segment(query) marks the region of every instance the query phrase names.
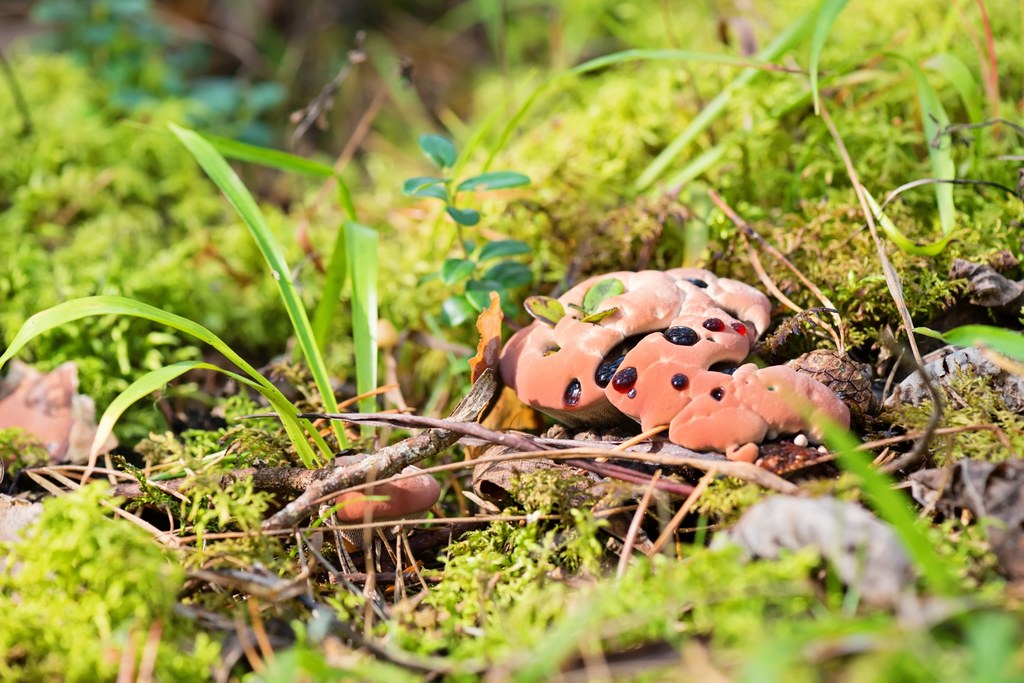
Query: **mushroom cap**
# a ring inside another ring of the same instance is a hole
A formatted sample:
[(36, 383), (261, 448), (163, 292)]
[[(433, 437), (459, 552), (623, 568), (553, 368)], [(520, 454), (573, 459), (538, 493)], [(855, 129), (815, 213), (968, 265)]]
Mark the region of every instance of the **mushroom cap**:
[[(558, 299), (567, 313), (553, 328), (539, 320), (517, 332), (506, 345), (501, 358), (501, 372), (504, 382), (515, 390), (521, 400), (573, 427), (612, 424), (622, 419), (613, 406), (603, 384), (599, 384), (596, 375), (603, 363), (611, 362), (639, 336), (666, 329), (685, 316), (696, 318), (719, 317), (729, 325), (743, 322), (745, 330), (742, 336), (728, 330), (733, 339), (746, 335), (748, 343), (736, 361), (745, 356), (751, 342), (764, 330), (771, 306), (766, 296), (745, 284), (715, 277), (711, 272), (698, 269), (676, 269), (668, 271), (615, 272), (590, 278), (574, 286)], [(623, 285), (623, 293), (602, 300), (599, 309), (616, 309), (614, 313), (597, 323), (583, 323), (569, 305), (581, 306), (588, 291), (598, 282), (617, 278)], [(735, 318), (728, 311), (733, 309), (746, 317)], [(721, 307), (712, 295), (723, 297)]]
[[(741, 363), (747, 356), (751, 343), (747, 334), (741, 334), (729, 324), (736, 321), (719, 309), (711, 309), (719, 315), (710, 317), (723, 320), (723, 329), (715, 331), (706, 329), (703, 325), (709, 316), (681, 316), (673, 320), (670, 328), (687, 328), (699, 340), (686, 346), (674, 343), (664, 334), (649, 334), (626, 354), (619, 369), (635, 368), (637, 372), (636, 383), (631, 387), (617, 386), (613, 380), (604, 390), (609, 400), (617, 409), (640, 422), (645, 430), (662, 424), (666, 424), (689, 402), (692, 390), (688, 383), (693, 377), (718, 363)], [(679, 373), (686, 378), (687, 386), (680, 388), (673, 386), (672, 380)]]
[[(336, 502), (341, 504), (336, 513), (338, 520), (344, 523), (359, 523), (366, 519), (378, 521), (413, 516), (428, 510), (437, 502), (440, 496), (440, 484), (429, 474), (424, 473), (418, 476), (391, 482), (382, 482), (372, 488), (350, 493), (343, 493), (336, 497)], [(410, 466), (403, 469), (402, 474), (409, 474), (420, 471), (417, 467)], [(367, 496), (387, 496), (387, 500), (367, 500)]]
[(783, 366), (759, 369), (753, 364), (746, 364), (737, 369), (731, 376), (709, 371), (702, 372), (691, 380), (692, 398), (671, 421), (669, 435), (671, 441), (688, 448), (724, 451), (751, 442), (760, 442), (767, 437), (773, 438), (780, 434), (808, 431), (813, 440), (820, 439), (820, 432), (805, 416), (807, 408), (815, 408), (842, 425), (849, 426), (849, 412), (845, 404), (826, 387), (815, 380)]

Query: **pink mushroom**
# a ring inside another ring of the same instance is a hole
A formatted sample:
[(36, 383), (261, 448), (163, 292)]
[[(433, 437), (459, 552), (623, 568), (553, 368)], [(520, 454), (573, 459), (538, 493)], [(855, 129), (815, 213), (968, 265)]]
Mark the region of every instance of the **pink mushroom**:
[(663, 272), (615, 273), (590, 279), (572, 288), (558, 300), (569, 311), (571, 303), (579, 306), (592, 286), (611, 277), (621, 281), (625, 291), (602, 301), (601, 309), (616, 308), (613, 314), (592, 323), (568, 313), (552, 326), (539, 320), (511, 337), (501, 357), (502, 378), (525, 402), (573, 427), (611, 425), (626, 416), (640, 422), (643, 430), (669, 424), (669, 439), (683, 447), (723, 451), (733, 458), (753, 460), (759, 442), (785, 433), (808, 432), (811, 439), (821, 438), (807, 417), (813, 407), (845, 426), (849, 426), (849, 409), (832, 391), (809, 376), (783, 366), (759, 369), (753, 364), (742, 365), (752, 345), (770, 323), (770, 301), (753, 287), (697, 269), (675, 269)]
[[(514, 335), (502, 354), (501, 371), (504, 382), (514, 389), (523, 401), (573, 427), (614, 423), (623, 417), (609, 401), (606, 388), (626, 353), (644, 336), (667, 329), (682, 316), (700, 316), (710, 312), (731, 326), (733, 338), (745, 337), (747, 345), (735, 360), (741, 360), (767, 324), (770, 301), (755, 289), (738, 282), (718, 278), (709, 272), (696, 269), (676, 269), (668, 271), (617, 272), (589, 279), (575, 286), (558, 299), (567, 312), (553, 327), (542, 321), (536, 321)], [(582, 305), (589, 290), (600, 282), (614, 278), (622, 283), (624, 291), (601, 302), (600, 309), (616, 311), (598, 322), (584, 322), (572, 307)], [(736, 319), (727, 310), (733, 310), (745, 317)], [(712, 294), (722, 296), (722, 309)]]
[[(335, 500), (341, 504), (336, 513), (338, 520), (343, 523), (359, 523), (365, 521), (380, 521), (417, 516), (427, 511), (438, 501), (441, 492), (439, 484), (430, 474), (424, 474), (392, 482), (383, 482), (371, 488), (339, 495)], [(403, 475), (419, 472), (418, 468), (411, 466), (402, 471)], [(377, 497), (387, 496), (386, 500), (368, 500), (368, 496)]]

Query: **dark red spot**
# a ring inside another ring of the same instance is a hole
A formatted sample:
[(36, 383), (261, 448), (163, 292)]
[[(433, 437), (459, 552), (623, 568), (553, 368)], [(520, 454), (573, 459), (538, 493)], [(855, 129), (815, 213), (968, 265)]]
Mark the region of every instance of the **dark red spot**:
[(725, 323), (721, 320), (717, 318), (709, 318), (702, 323), (704, 328), (710, 331), (717, 332), (721, 331), (725, 329)]
[(707, 288), (708, 284), (704, 281), (700, 279), (694, 278), (687, 278), (686, 280), (699, 288)]
[(686, 346), (691, 346), (697, 343), (700, 339), (699, 334), (691, 328), (683, 326), (676, 326), (665, 329), (664, 336), (671, 344)]
[(725, 394), (724, 388), (719, 387), (712, 390), (710, 394), (713, 399), (717, 401), (721, 401)]
[(580, 381), (575, 378), (567, 385), (563, 397), (563, 401), (566, 406), (571, 407), (576, 406), (579, 402), (581, 397), (582, 389)]
[(613, 387), (621, 393), (626, 393), (633, 387), (637, 380), (638, 376), (637, 369), (631, 366), (619, 370), (613, 378), (611, 382)]
[(633, 388), (628, 391), (627, 396), (628, 398), (632, 399), (636, 397), (637, 393), (637, 392), (636, 388)]
[(671, 379), (671, 383), (673, 387), (678, 390), (685, 389), (688, 384), (688, 378), (685, 374), (677, 373)]
[(738, 333), (745, 336), (746, 334), (746, 328), (744, 324), (739, 322), (732, 322), (731, 327)]

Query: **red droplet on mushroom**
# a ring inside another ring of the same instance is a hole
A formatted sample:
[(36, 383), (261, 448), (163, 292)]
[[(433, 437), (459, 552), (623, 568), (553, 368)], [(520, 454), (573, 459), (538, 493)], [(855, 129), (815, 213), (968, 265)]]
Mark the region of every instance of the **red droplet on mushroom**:
[(742, 335), (746, 335), (746, 328), (744, 324), (739, 322), (734, 322), (730, 325), (736, 332)]
[(620, 370), (612, 379), (612, 386), (621, 393), (625, 393), (632, 389), (637, 380), (638, 376), (636, 367), (627, 367)]
[(582, 387), (580, 381), (575, 377), (566, 388), (563, 397), (563, 401), (566, 406), (572, 407), (577, 405), (580, 400), (582, 392)]
[(721, 401), (725, 394), (724, 388), (719, 387), (712, 390), (710, 394), (713, 399), (717, 401)]
[(665, 329), (664, 336), (671, 344), (683, 346), (691, 346), (695, 344), (700, 340), (700, 336), (691, 328), (683, 326), (676, 326)]
[(717, 332), (721, 331), (725, 329), (725, 323), (721, 319), (715, 318), (709, 318), (702, 323), (702, 326), (706, 329), (710, 331)]
[(685, 374), (681, 373), (676, 373), (671, 379), (671, 384), (675, 389), (680, 390), (685, 389), (689, 382), (688, 378)]

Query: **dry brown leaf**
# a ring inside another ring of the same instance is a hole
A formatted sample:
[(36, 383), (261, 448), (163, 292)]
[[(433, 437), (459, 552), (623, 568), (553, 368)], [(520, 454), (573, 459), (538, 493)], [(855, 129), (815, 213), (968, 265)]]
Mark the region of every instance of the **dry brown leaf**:
[[(91, 443), (96, 431), (95, 406), (91, 398), (77, 393), (78, 382), (76, 365), (72, 362), (64, 363), (48, 373), (41, 372), (24, 363), (13, 361), (8, 374), (0, 384), (0, 429), (19, 427), (38, 439), (48, 451), (51, 462), (67, 461), (81, 463), (87, 461)], [(112, 436), (105, 445), (104, 452), (117, 445)]]
[(496, 292), (490, 292), (490, 305), (479, 316), (476, 323), (477, 330), (480, 335), (476, 355), (469, 360), (471, 371), (471, 379), (474, 383), (486, 369), (491, 369), (497, 374), (502, 344), (502, 336), (501, 331), (503, 319), (499, 296)]
[(735, 543), (755, 558), (777, 558), (783, 550), (794, 551), (809, 547), (817, 548), (823, 557), (831, 564), (842, 581), (860, 592), (865, 601), (878, 605), (897, 605), (903, 592), (912, 585), (914, 567), (894, 530), (860, 506), (831, 498), (806, 498), (776, 494), (748, 509), (737, 524), (725, 535), (717, 537), (714, 545), (721, 545), (723, 541)]
[(1024, 578), (1024, 460), (1014, 459), (999, 463), (976, 460), (961, 460), (950, 468), (927, 469), (910, 475), (912, 496), (919, 502), (935, 508), (947, 516), (958, 516), (961, 510), (969, 510), (977, 519), (985, 518), (989, 544), (996, 555), (1004, 572), (1011, 578), (1017, 580)]

